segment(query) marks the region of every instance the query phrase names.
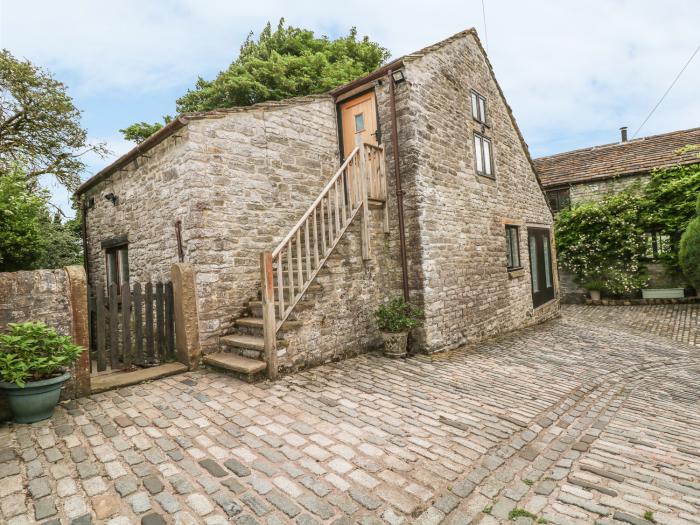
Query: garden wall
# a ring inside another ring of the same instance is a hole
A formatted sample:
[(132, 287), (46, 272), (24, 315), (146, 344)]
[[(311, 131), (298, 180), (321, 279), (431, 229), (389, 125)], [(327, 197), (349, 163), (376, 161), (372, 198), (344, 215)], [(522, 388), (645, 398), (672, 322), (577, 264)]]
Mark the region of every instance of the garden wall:
[[(76, 344), (87, 347), (87, 313), (85, 272), (82, 267), (74, 266), (62, 269), (10, 272), (0, 273), (0, 332), (5, 332), (9, 324), (30, 321), (42, 321), (63, 335), (70, 335)], [(75, 397), (89, 392), (89, 381), (88, 352), (84, 352), (73, 373), (73, 379), (65, 385), (62, 395), (65, 398)], [(7, 415), (3, 394), (0, 392), (0, 420), (6, 419)]]

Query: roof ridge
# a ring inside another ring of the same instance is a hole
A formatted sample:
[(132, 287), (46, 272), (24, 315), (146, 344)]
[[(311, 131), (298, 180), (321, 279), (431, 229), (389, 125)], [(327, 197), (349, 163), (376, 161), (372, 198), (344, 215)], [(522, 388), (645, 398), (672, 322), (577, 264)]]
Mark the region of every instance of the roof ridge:
[(540, 157), (534, 159), (536, 162), (541, 160), (550, 159), (557, 157), (581, 152), (597, 150), (619, 146), (624, 146), (638, 143), (646, 140), (653, 139), (691, 132), (700, 131), (700, 127), (695, 127), (693, 128), (679, 130), (641, 137), (621, 142), (615, 142), (596, 145), (579, 148)]

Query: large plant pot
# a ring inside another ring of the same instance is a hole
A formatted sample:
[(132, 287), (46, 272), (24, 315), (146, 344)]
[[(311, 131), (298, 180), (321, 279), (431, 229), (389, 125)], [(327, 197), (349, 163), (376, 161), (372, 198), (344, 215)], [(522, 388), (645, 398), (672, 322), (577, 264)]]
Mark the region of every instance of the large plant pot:
[(29, 382), (22, 388), (12, 383), (0, 382), (0, 389), (4, 391), (7, 397), (9, 407), (13, 415), (14, 421), (18, 423), (31, 423), (50, 418), (59, 400), (61, 387), (70, 377), (70, 373), (66, 372), (60, 376), (40, 381)]
[(601, 299), (601, 292), (598, 290), (591, 290), (589, 291), (591, 300), (596, 301), (602, 300)]
[(398, 358), (405, 357), (407, 354), (407, 347), (408, 333), (406, 332), (393, 333), (387, 332), (382, 332), (382, 336), (384, 341), (384, 353), (387, 357)]

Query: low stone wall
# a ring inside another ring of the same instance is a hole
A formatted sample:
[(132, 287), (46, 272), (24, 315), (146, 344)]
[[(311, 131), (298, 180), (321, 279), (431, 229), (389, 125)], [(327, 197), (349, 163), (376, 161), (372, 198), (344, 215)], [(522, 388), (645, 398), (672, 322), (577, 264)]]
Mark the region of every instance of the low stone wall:
[[(70, 267), (62, 269), (10, 272), (0, 273), (0, 332), (5, 332), (9, 324), (30, 321), (42, 321), (56, 330), (59, 334), (71, 336), (76, 344), (87, 347), (87, 304), (85, 271), (80, 267)], [(64, 386), (63, 397), (68, 398), (89, 393), (89, 356), (86, 350), (72, 371), (73, 379)], [(7, 418), (5, 401), (0, 391), (0, 421)]]

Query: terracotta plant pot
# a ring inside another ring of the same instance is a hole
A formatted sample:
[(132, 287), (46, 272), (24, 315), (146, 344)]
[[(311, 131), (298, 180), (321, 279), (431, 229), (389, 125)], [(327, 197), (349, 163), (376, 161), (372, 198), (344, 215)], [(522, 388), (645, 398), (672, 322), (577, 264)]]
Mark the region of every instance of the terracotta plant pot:
[(39, 381), (27, 382), (23, 388), (12, 383), (0, 382), (0, 389), (4, 391), (7, 397), (9, 407), (13, 415), (14, 421), (18, 423), (31, 423), (50, 418), (59, 400), (61, 387), (71, 376), (68, 371), (59, 376)]
[(589, 291), (591, 300), (595, 301), (599, 301), (601, 298), (601, 292), (598, 290), (591, 290)]
[(388, 357), (397, 358), (405, 357), (407, 354), (407, 346), (408, 332), (400, 332), (396, 333), (386, 332), (382, 332), (382, 336), (384, 341), (384, 355)]

